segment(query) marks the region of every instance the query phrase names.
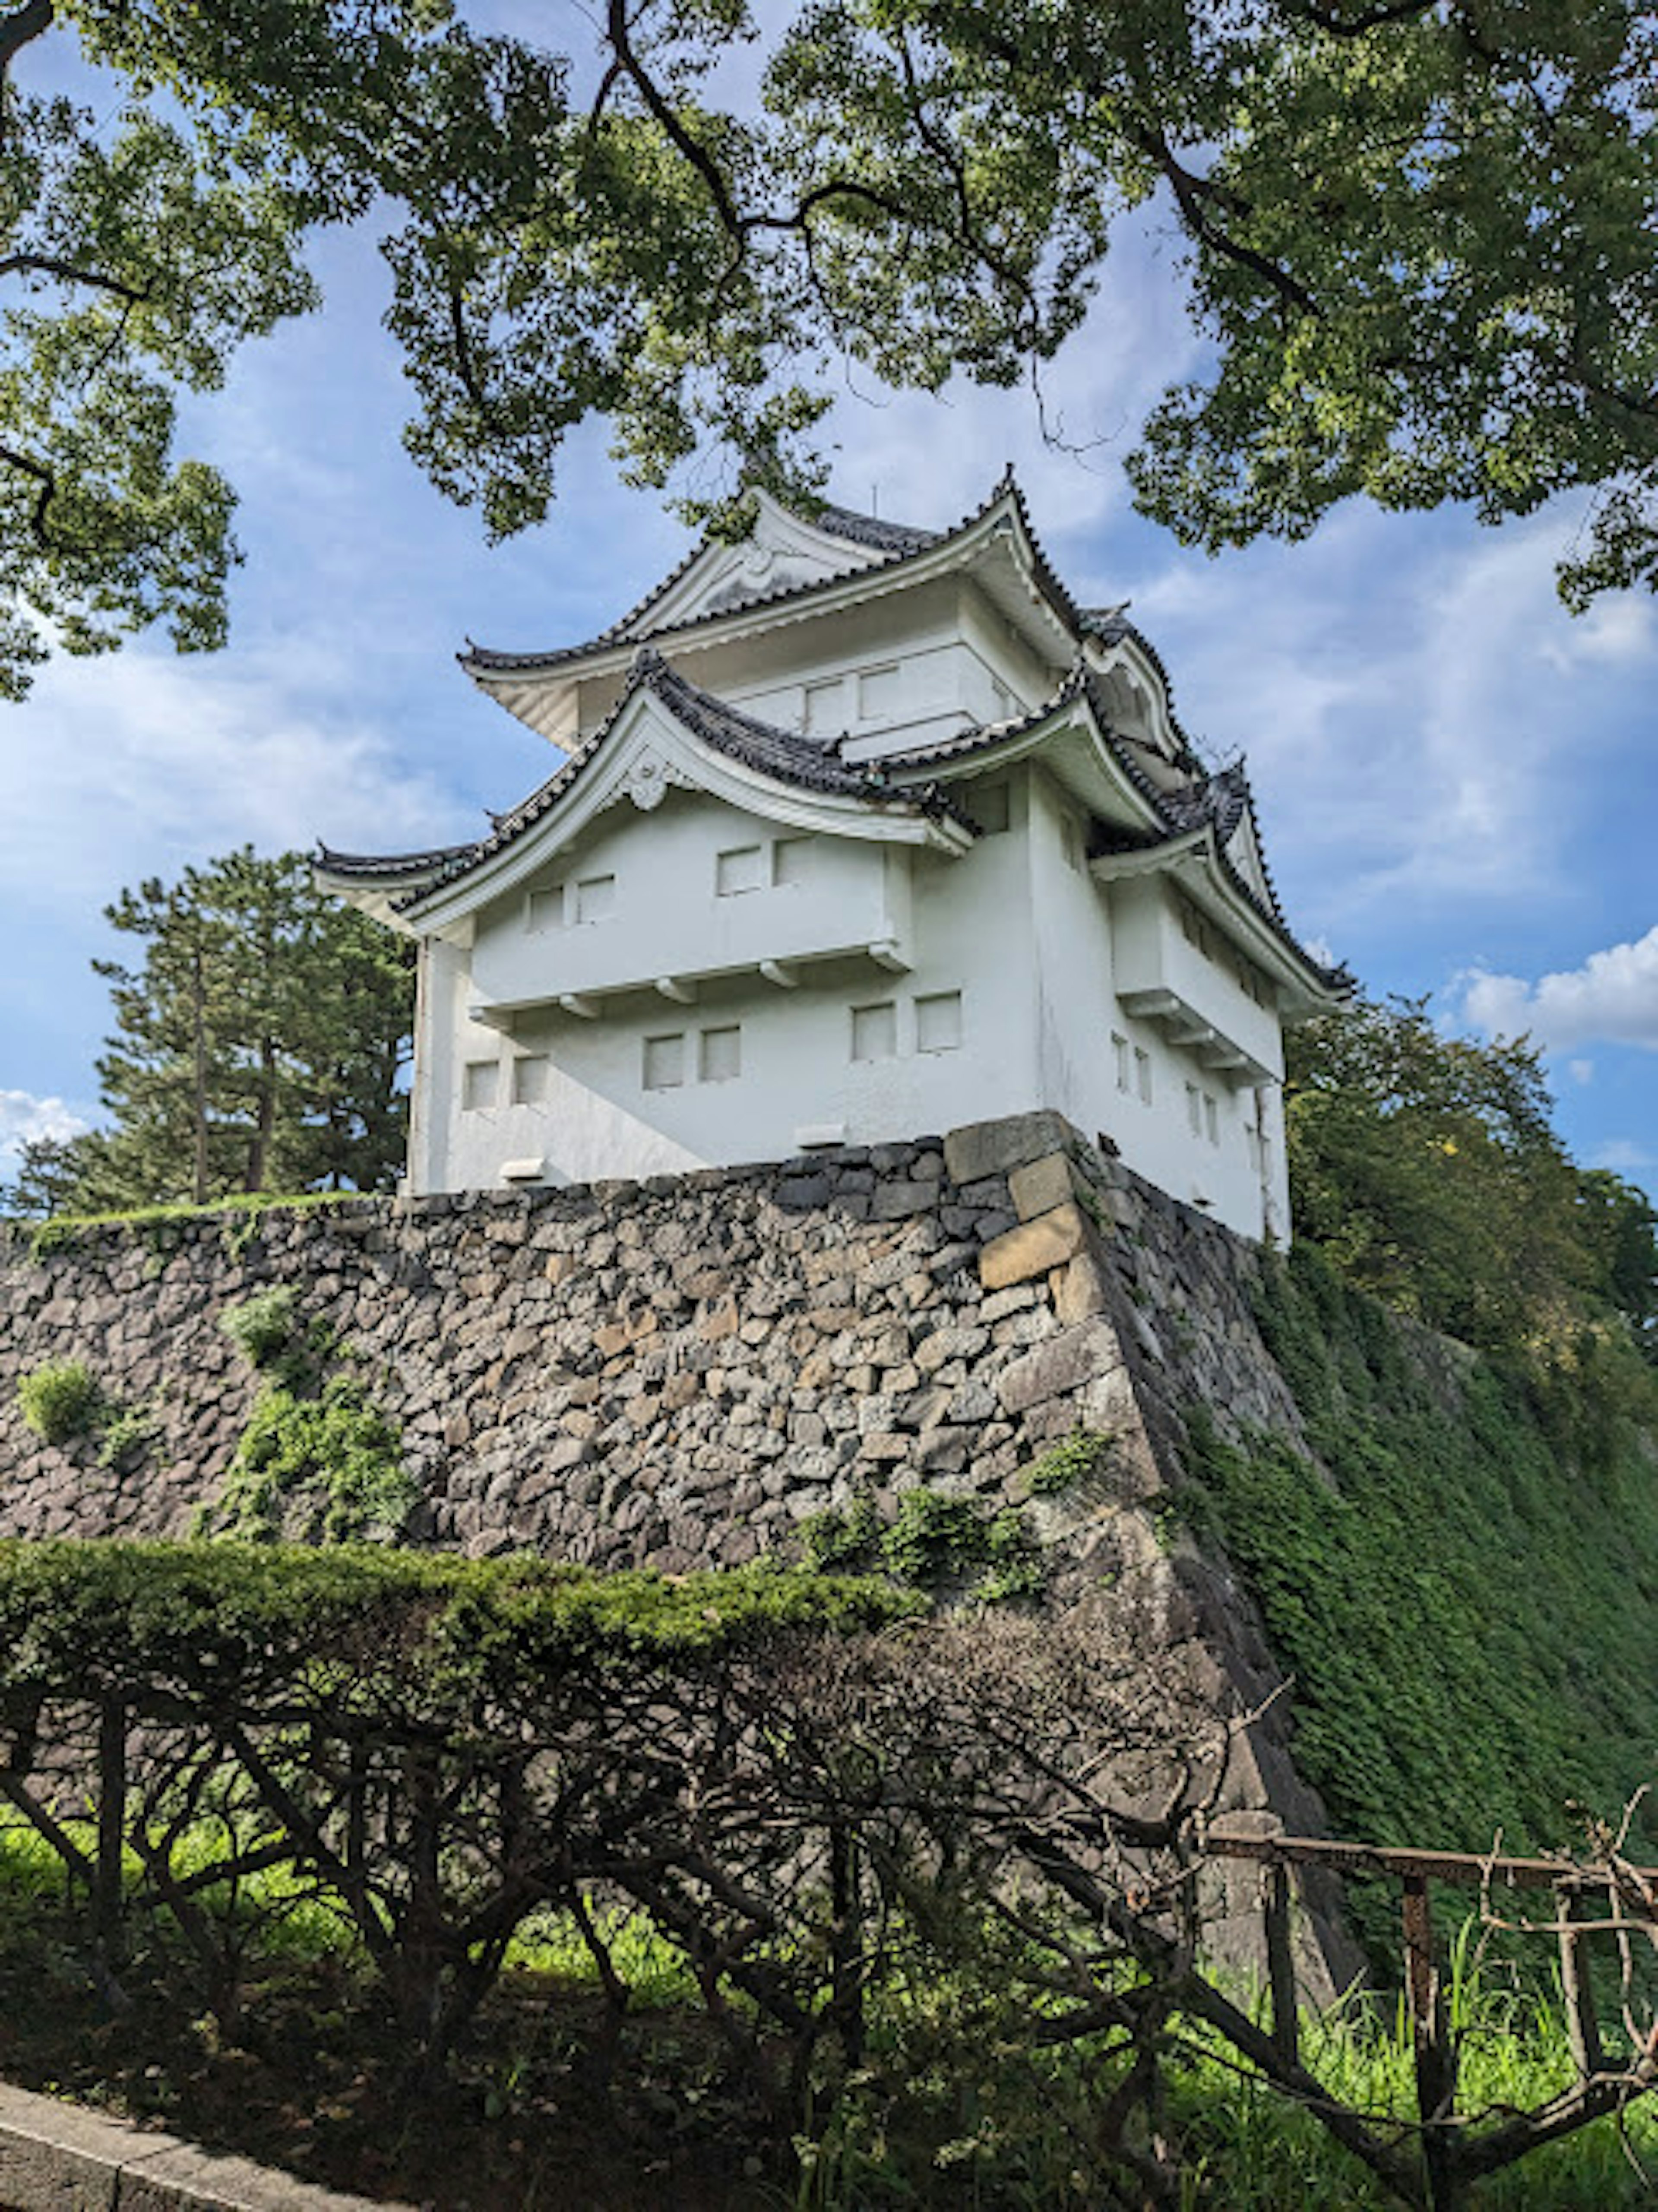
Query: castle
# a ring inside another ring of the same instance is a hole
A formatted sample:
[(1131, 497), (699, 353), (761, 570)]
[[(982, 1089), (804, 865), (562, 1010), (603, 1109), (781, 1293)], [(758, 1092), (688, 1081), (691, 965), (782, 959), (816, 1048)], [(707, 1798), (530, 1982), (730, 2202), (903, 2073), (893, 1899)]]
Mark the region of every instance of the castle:
[(1283, 1027), (1339, 1001), (1350, 984), (1297, 944), (1278, 907), (1242, 769), (1206, 770), (1178, 725), (1161, 660), (1121, 611), (1080, 608), (1052, 570), (1011, 476), (974, 514), (944, 532), (905, 527), (833, 506), (797, 514), (756, 491), (746, 541), (706, 540), (634, 609), (592, 641), (539, 653), (469, 649), (460, 664), (475, 683), (564, 754), (551, 777), (473, 843), (395, 857), (321, 852), (319, 879), (418, 944), (420, 972), (408, 1185), (416, 1194), (646, 1176), (891, 1140), (1038, 1108), (1054, 1108), (1158, 1186), (1249, 1237), (1288, 1234), (1281, 1100)]

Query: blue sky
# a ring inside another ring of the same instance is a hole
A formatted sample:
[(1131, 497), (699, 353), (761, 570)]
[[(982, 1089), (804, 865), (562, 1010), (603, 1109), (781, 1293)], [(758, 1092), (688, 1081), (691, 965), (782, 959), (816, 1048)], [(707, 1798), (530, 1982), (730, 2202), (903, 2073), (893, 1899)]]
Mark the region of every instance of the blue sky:
[[(1573, 621), (1554, 599), (1552, 568), (1577, 517), (1567, 502), (1494, 532), (1457, 514), (1406, 518), (1344, 508), (1309, 542), (1204, 559), (1133, 516), (1121, 464), (1149, 401), (1199, 358), (1181, 314), (1171, 243), (1149, 229), (1115, 253), (1095, 313), (1048, 378), (1047, 409), (1083, 456), (1048, 447), (1028, 396), (963, 390), (944, 401), (846, 396), (833, 417), (835, 497), (897, 519), (939, 525), (975, 507), (1011, 459), (1052, 557), (1084, 603), (1126, 599), (1169, 664), (1185, 726), (1214, 755), (1248, 754), (1280, 896), (1297, 931), (1346, 961), (1372, 992), (1432, 993), (1442, 1015), (1474, 1030), (1532, 1031), (1547, 1048), (1564, 1129), (1577, 1154), (1658, 1189), (1658, 876), (1652, 858), (1658, 778), (1658, 606), (1622, 596)], [(94, 1120), (107, 993), (88, 963), (119, 949), (100, 912), (122, 887), (249, 842), (392, 850), (468, 836), (548, 772), (548, 749), (467, 684), (452, 659), (464, 641), (535, 648), (592, 634), (636, 599), (688, 543), (656, 499), (621, 488), (598, 432), (571, 447), (552, 520), (507, 547), (486, 550), (476, 519), (444, 503), (401, 453), (405, 397), (394, 349), (378, 327), (386, 288), (368, 239), (326, 240), (316, 257), (328, 309), (242, 356), (225, 392), (191, 410), (191, 446), (223, 465), (241, 493), (232, 646), (218, 656), (180, 658), (153, 639), (104, 660), (52, 665), (22, 707), (0, 706), (0, 926), (15, 952), (0, 988), (0, 1178), (21, 1135), (70, 1131)]]

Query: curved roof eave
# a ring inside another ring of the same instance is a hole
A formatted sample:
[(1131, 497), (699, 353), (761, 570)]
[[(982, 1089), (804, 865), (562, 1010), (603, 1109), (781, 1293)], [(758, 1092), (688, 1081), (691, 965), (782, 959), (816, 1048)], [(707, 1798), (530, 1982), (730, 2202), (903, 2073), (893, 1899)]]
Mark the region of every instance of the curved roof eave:
[(793, 794), (833, 813), (856, 808), (866, 822), (902, 817), (914, 826), (914, 837), (953, 850), (964, 849), (978, 834), (976, 826), (934, 782), (920, 790), (891, 784), (881, 763), (848, 764), (823, 746), (734, 708), (689, 682), (651, 647), (638, 648), (622, 696), (598, 729), (527, 799), (497, 819), (489, 836), (455, 852), (446, 864), (392, 902), (399, 915), (430, 915), (456, 885), (487, 869), (492, 882), (497, 872), (492, 863), (568, 800), (604, 752), (629, 708), (643, 694), (652, 695), (692, 743), (729, 763), (753, 785)]
[(517, 714), (520, 708), (503, 696), (539, 676), (569, 679), (578, 672), (601, 673), (642, 641), (664, 644), (691, 635), (741, 635), (756, 619), (817, 599), (856, 599), (873, 579), (889, 579), (898, 570), (917, 571), (923, 579), (953, 568), (977, 536), (989, 537), (1002, 509), (1015, 521), (1033, 585), (1059, 627), (1078, 645), (1083, 636), (1083, 613), (1063, 586), (1035, 534), (1023, 493), (1009, 469), (981, 504), (950, 528), (931, 535), (905, 530), (902, 536), (912, 542), (857, 568), (789, 585), (695, 616), (641, 638), (629, 632), (687, 571), (689, 558), (635, 609), (596, 637), (575, 646), (532, 653), (504, 653), (471, 644), (456, 660), (474, 682)]

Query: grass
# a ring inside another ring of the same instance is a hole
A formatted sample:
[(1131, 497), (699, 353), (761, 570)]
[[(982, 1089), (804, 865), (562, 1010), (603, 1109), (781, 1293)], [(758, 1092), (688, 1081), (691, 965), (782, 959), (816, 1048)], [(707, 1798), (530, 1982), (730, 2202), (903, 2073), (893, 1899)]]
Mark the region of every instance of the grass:
[[(236, 1903), (209, 1890), (200, 1902), (263, 1923), (246, 2027), (228, 2042), (181, 1996), (188, 1981), (155, 1932), (134, 1931), (131, 2012), (110, 2015), (83, 1965), (59, 1863), (31, 1832), (0, 1823), (0, 2073), (159, 2121), (341, 2185), (530, 2212), (569, 2201), (643, 2211), (655, 2202), (750, 2212), (1093, 2212), (1101, 2188), (1090, 2142), (1117, 2066), (1098, 2043), (1043, 2051), (1028, 2035), (1034, 2002), (993, 1941), (939, 1960), (918, 1941), (873, 1996), (865, 2061), (787, 2142), (733, 2088), (684, 1957), (638, 1913), (610, 1910), (598, 1924), (631, 2001), (623, 2046), (607, 2057), (597, 1969), (570, 1915), (547, 1911), (525, 1923), (471, 2049), (429, 2108), (414, 2109), (354, 1941), (291, 1875), (259, 1875)], [(1168, 2122), (1186, 2160), (1185, 2212), (1283, 2212), (1313, 2204), (1381, 2212), (1390, 2201), (1315, 2120), (1252, 2079), (1203, 2031), (1177, 2021), (1167, 2062)], [(1448, 2002), (1461, 2052), (1464, 2110), (1528, 2108), (1566, 2086), (1571, 2074), (1558, 2002), (1479, 1962), (1465, 1936), (1451, 1958)], [(1640, 2165), (1658, 2172), (1658, 2112), (1649, 2103), (1538, 2154), (1474, 2192), (1473, 2212), (1620, 2212), (1653, 2201)], [(1412, 2040), (1400, 2007), (1360, 1997), (1302, 2023), (1303, 2056), (1317, 2077), (1349, 2106), (1407, 2127), (1415, 2109)], [(216, 1838), (208, 1832), (183, 1864), (206, 1863)]]

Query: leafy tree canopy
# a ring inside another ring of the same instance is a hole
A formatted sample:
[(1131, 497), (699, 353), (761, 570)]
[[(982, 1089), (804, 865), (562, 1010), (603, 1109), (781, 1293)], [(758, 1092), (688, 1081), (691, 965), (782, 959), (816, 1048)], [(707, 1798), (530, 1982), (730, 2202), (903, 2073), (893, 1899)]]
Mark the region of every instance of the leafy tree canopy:
[(167, 884), (151, 879), (106, 909), (111, 923), (143, 948), (135, 964), (94, 963), (111, 984), (115, 1029), (97, 1066), (110, 1126), (72, 1139), (25, 1145), (19, 1180), (4, 1196), (10, 1211), (29, 1215), (107, 1212), (180, 1201), (201, 1204), (236, 1193), (387, 1186), (403, 1164), (405, 1100), (398, 1086), (412, 1024), (413, 981), (402, 945), (387, 932), (315, 889), (307, 857), (296, 852), (266, 860), (246, 848)]
[(1297, 1235), (1320, 1246), (1348, 1279), (1427, 1323), (1486, 1349), (1523, 1354), (1537, 1372), (1603, 1367), (1602, 1353), (1632, 1342), (1651, 1359), (1658, 1352), (1658, 1215), (1642, 1193), (1606, 1170), (1584, 1170), (1573, 1164), (1552, 1125), (1552, 1105), (1537, 1050), (1526, 1039), (1482, 1042), (1439, 1032), (1421, 1000), (1362, 1000), (1290, 1033), (1285, 1125)]
[[(1495, 522), (1574, 486), (1594, 492), (1594, 516), (1561, 574), (1572, 605), (1611, 586), (1658, 582), (1658, 20), (1626, 0), (805, 0), (768, 20), (758, 96), (727, 97), (732, 58), (751, 80), (759, 29), (741, 0), (602, 0), (591, 47), (565, 57), (470, 23), (439, 0), (27, 0), (0, 16), (0, 275), (8, 288), (0, 407), (6, 682), (15, 696), (49, 629), (77, 652), (158, 617), (187, 646), (222, 635), (232, 495), (215, 471), (172, 456), (174, 393), (216, 383), (230, 348), (313, 302), (297, 248), (311, 224), (383, 215), (395, 332), (418, 399), (406, 442), (434, 483), (503, 535), (545, 514), (561, 442), (575, 423), (604, 416), (629, 480), (661, 487), (713, 446), (732, 459), (724, 490), (681, 502), (696, 516), (732, 520), (743, 475), (800, 496), (823, 480), (811, 435), (848, 359), (897, 384), (937, 390), (952, 373), (1009, 386), (1054, 354), (1084, 317), (1115, 223), (1154, 201), (1181, 237), (1191, 312), (1212, 346), (1210, 373), (1164, 395), (1131, 467), (1144, 509), (1212, 550), (1270, 531), (1297, 537), (1353, 493), (1400, 508), (1463, 500)], [(125, 89), (116, 122), (20, 88), (19, 58), (58, 26)]]

